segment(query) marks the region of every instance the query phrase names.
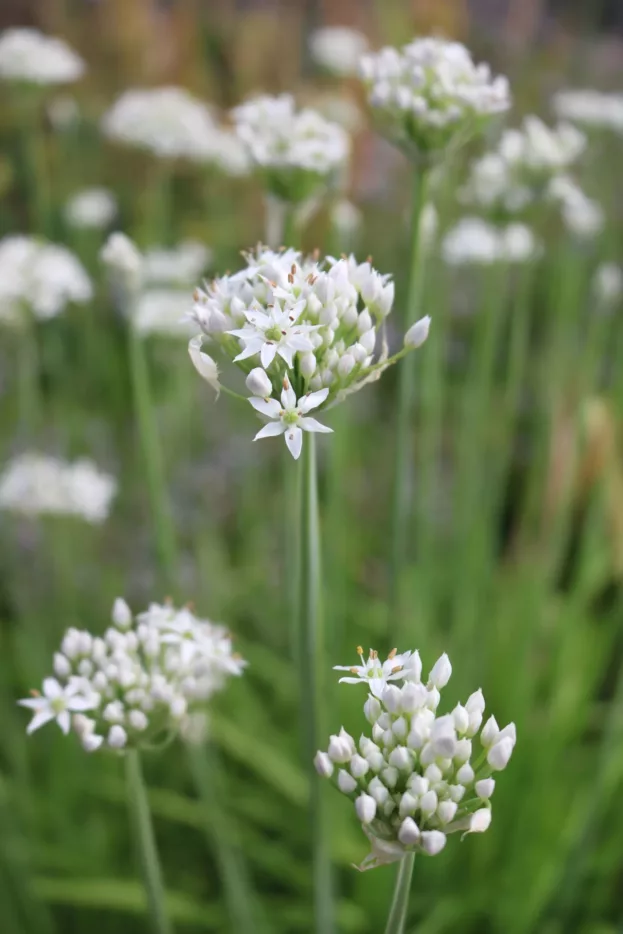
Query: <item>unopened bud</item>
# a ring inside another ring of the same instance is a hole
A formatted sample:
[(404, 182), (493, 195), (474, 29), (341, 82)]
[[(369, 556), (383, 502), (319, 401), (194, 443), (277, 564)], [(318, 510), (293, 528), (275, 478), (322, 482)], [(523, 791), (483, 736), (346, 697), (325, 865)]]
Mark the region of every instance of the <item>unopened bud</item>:
[(333, 764), (327, 753), (320, 751), (319, 750), (314, 758), (314, 765), (318, 774), (323, 777), (329, 778), (333, 774), (334, 768)]
[(120, 749), (124, 748), (127, 742), (127, 735), (125, 730), (119, 725), (113, 725), (108, 734), (107, 742), (110, 747), (116, 749)]
[(420, 347), (426, 340), (429, 334), (431, 320), (430, 316), (425, 316), (413, 324), (406, 333), (404, 339), (404, 343), (405, 347), (416, 348)]
[(399, 808), (399, 813), (402, 818), (414, 814), (418, 807), (418, 799), (409, 792), (405, 792), (400, 799)]
[(464, 785), (470, 785), (474, 780), (474, 771), (469, 763), (465, 763), (457, 772), (456, 777), (458, 782)]
[(424, 831), (421, 835), (421, 844), (422, 848), (427, 855), (434, 856), (441, 852), (445, 846), (446, 842), (446, 836), (443, 832), (432, 830), (434, 831)]
[(429, 676), (429, 682), (438, 689), (443, 689), (447, 684), (450, 679), (452, 672), (452, 667), (448, 656), (445, 652), (437, 661), (431, 670)]
[(356, 790), (357, 786), (357, 781), (349, 773), (342, 769), (339, 771), (337, 780), (338, 788), (345, 794), (350, 794)]
[(445, 825), (454, 819), (458, 806), (456, 802), (446, 800), (439, 803), (437, 810), (438, 819)]
[(401, 843), (406, 846), (412, 846), (417, 844), (420, 840), (420, 833), (417, 825), (411, 817), (406, 817), (403, 821), (399, 829), (398, 838)]
[(357, 754), (351, 758), (350, 765), (350, 770), (353, 777), (358, 778), (362, 777), (369, 771), (370, 767), (368, 760)]
[(363, 793), (355, 800), (355, 807), (357, 815), (362, 824), (370, 823), (375, 818), (377, 805), (373, 797), (367, 794)]
[(495, 780), (491, 778), (483, 779), (475, 783), (475, 790), (478, 797), (484, 800), (489, 799), (493, 794), (495, 787)]
[(498, 740), (500, 731), (495, 717), (491, 716), (484, 725), (480, 737), (483, 747), (487, 749), (494, 745)]
[(372, 354), (376, 344), (376, 332), (374, 328), (372, 328), (360, 335), (359, 342), (360, 345), (365, 348), (367, 354)]
[(370, 695), (364, 704), (364, 714), (369, 723), (375, 724), (382, 713), (382, 707), (380, 701), (376, 698)]
[(487, 755), (487, 761), (491, 768), (497, 771), (502, 770), (506, 767), (511, 757), (513, 750), (513, 744), (511, 739), (507, 737), (494, 745), (489, 751)]
[(436, 792), (432, 790), (429, 790), (420, 798), (419, 805), (422, 814), (430, 815), (436, 811), (438, 804), (438, 798)]
[(272, 395), (272, 385), (271, 381), (263, 368), (259, 367), (254, 367), (249, 373), (245, 381), (245, 383), (252, 396), (264, 398), (268, 397)]
[(355, 367), (356, 363), (354, 356), (346, 352), (339, 360), (337, 367), (338, 374), (343, 378), (349, 375)]
[(474, 833), (485, 832), (489, 827), (491, 823), (491, 810), (488, 808), (482, 808), (477, 811), (471, 816), (469, 832)]
[(389, 759), (389, 765), (397, 769), (402, 770), (410, 769), (412, 767), (413, 759), (411, 752), (407, 747), (400, 745), (395, 747), (390, 754)]
[(370, 314), (366, 308), (359, 315), (357, 321), (357, 330), (360, 335), (365, 333), (370, 330), (373, 326), (372, 318)]

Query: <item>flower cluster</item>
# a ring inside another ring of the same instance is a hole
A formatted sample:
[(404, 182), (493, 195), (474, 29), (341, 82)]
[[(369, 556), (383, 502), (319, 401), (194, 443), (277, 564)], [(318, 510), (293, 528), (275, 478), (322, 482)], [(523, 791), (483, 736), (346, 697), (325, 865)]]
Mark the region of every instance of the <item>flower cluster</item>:
[[(303, 431), (329, 431), (306, 414), (312, 409), (325, 409), (380, 376), (381, 371), (427, 339), (429, 318), (421, 319), (405, 334), (405, 347), (390, 359), (384, 339), (376, 362), (378, 337), (394, 301), (394, 285), (389, 276), (379, 274), (368, 261), (360, 264), (352, 257), (320, 263), (317, 256), (307, 257), (292, 249), (275, 252), (258, 247), (257, 251), (246, 256), (248, 266), (236, 274), (219, 278), (196, 292), (191, 317), (228, 358), (236, 362), (247, 375), (246, 384), (251, 393), (250, 405), (270, 421), (256, 437), (282, 434), (295, 459), (300, 455)], [(218, 391), (218, 373), (214, 361), (201, 350), (202, 335), (192, 340), (188, 350), (197, 369)]]
[(185, 286), (194, 284), (201, 276), (212, 259), (212, 252), (205, 244), (199, 241), (189, 239), (182, 241), (172, 248), (153, 247), (145, 250), (143, 258), (143, 270), (146, 283), (161, 285), (174, 285)]
[(36, 318), (45, 319), (54, 317), (61, 313), (69, 303), (85, 303), (91, 300), (93, 293), (92, 284), (86, 272), (74, 254), (65, 247), (21, 235), (11, 235), (0, 240), (0, 317), (19, 323), (21, 308), (28, 307)]
[(464, 217), (445, 236), (441, 245), (441, 253), (445, 262), (452, 266), (471, 265), (489, 265), (497, 263), (518, 263), (530, 261), (539, 254), (540, 248), (530, 228), (520, 223), (514, 223), (504, 227), (498, 227), (478, 217)]
[(372, 729), (370, 738), (362, 734), (358, 744), (344, 729), (331, 737), (327, 751), (316, 754), (315, 765), (320, 775), (332, 778), (339, 790), (350, 798), (373, 850), (359, 868), (364, 870), (401, 859), (410, 851), (434, 856), (444, 848), (448, 834), (461, 831), (468, 833), (487, 831), (491, 821), (491, 798), (496, 784), (493, 774), (506, 768), (516, 743), (516, 728), (512, 723), (500, 730), (494, 717), (490, 717), (481, 729), (486, 702), (480, 689), (446, 715), (437, 715), (441, 691), (448, 683), (453, 668), (444, 653), (433, 666), (425, 683), (421, 681), (422, 665), (418, 652), (391, 653), (383, 663), (372, 649), (367, 660), (359, 647), (360, 664), (351, 668), (336, 665), (337, 669), (350, 672), (350, 676), (339, 679), (347, 683), (365, 683), (370, 693), (364, 705), (364, 714)]
[(93, 524), (102, 523), (107, 517), (118, 486), (115, 478), (102, 471), (90, 460), (83, 459), (70, 463), (53, 457), (32, 452), (27, 452), (10, 461), (0, 476), (0, 509), (16, 512), (28, 516), (47, 514), (77, 516)]
[(616, 263), (612, 262), (605, 262), (600, 264), (595, 273), (592, 284), (593, 294), (602, 305), (607, 307), (615, 305), (620, 302), (623, 297), (623, 268)]
[(602, 128), (612, 130), (620, 134), (623, 133), (623, 93), (607, 93), (591, 89), (568, 90), (559, 91), (553, 98), (553, 107), (559, 117), (596, 129)]
[(98, 187), (83, 190), (75, 194), (67, 201), (64, 211), (65, 219), (70, 226), (81, 229), (102, 229), (108, 227), (117, 215), (118, 208), (117, 201), (113, 193), (105, 188)]
[(151, 604), (149, 609), (134, 618), (126, 602), (119, 598), (114, 602), (111, 627), (100, 637), (74, 627), (67, 631), (54, 658), (54, 676), (43, 679), (43, 691), (18, 702), (34, 712), (26, 732), (30, 733), (54, 719), (66, 735), (71, 730), (77, 734), (85, 750), (144, 748), (171, 739), (180, 733), (186, 736), (197, 735), (198, 720), (205, 719), (207, 701), (224, 687), (228, 677), (241, 675), (247, 662), (233, 652), (231, 636), (225, 628), (195, 616), (189, 608), (177, 609), (170, 605)]
[(282, 201), (296, 203), (309, 199), (322, 187), (333, 182), (346, 165), (350, 154), (350, 138), (342, 127), (328, 121), (319, 113), (311, 109), (296, 110), (294, 98), (287, 93), (276, 97), (260, 96), (235, 108), (232, 113), (239, 138), (247, 148), (251, 159), (262, 175), (268, 192)]
[(587, 196), (577, 183), (567, 175), (559, 175), (551, 180), (547, 192), (547, 196), (551, 202), (559, 206), (563, 223), (568, 230), (578, 238), (592, 238), (597, 235), (603, 230), (605, 223), (604, 211), (599, 203)]
[(508, 129), (503, 133), (495, 150), (476, 161), (472, 167), (468, 183), (460, 194), (465, 202), (488, 208), (495, 208), (512, 213), (523, 209), (539, 201), (544, 194), (548, 183), (573, 165), (585, 150), (587, 138), (570, 123), (562, 123), (552, 130), (536, 116), (527, 116), (524, 121), (521, 129)]
[(361, 56), (368, 50), (368, 42), (366, 37), (356, 30), (346, 27), (324, 27), (313, 32), (309, 40), (309, 47), (312, 59), (323, 69), (338, 76), (356, 75)]
[(381, 127), (395, 143), (412, 155), (422, 155), (436, 152), (458, 144), (482, 128), (491, 116), (506, 111), (510, 106), (510, 93), (507, 79), (503, 77), (492, 78), (489, 66), (485, 64), (476, 65), (467, 49), (462, 44), (434, 38), (416, 40), (400, 49), (388, 47), (362, 58), (360, 72), (368, 91), (369, 102), (376, 112)]
[(11, 81), (28, 83), (38, 85), (51, 85), (72, 83), (79, 79), (85, 71), (84, 61), (63, 40), (45, 35), (33, 28), (11, 28), (0, 34), (0, 78)]

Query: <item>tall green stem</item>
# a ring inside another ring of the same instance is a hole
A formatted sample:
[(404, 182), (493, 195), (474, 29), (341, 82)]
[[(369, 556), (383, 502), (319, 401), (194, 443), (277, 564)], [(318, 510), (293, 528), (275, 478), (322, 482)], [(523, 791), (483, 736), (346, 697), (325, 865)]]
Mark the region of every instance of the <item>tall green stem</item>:
[(41, 99), (37, 90), (28, 88), (20, 91), (16, 99), (22, 138), (22, 154), (29, 209), (29, 220), (32, 233), (50, 236), (51, 194), (44, 135), (41, 124)]
[[(397, 409), (395, 469), (393, 499), (389, 606), (391, 630), (399, 635), (402, 627), (402, 590), (411, 511), (409, 491), (412, 460), (410, 422), (412, 414), (415, 380), (414, 361), (405, 359), (400, 368)], [(421, 168), (414, 174), (413, 187), (409, 287), (404, 325), (406, 329), (420, 317), (423, 288), (423, 259), (424, 253), (420, 233), (422, 211), (427, 199), (429, 176), (429, 169)]]
[(172, 587), (174, 582), (176, 548), (175, 533), (167, 494), (162, 451), (152, 403), (148, 366), (143, 340), (129, 319), (128, 324), (129, 351), (135, 410), (144, 461), (144, 465), (153, 520), (155, 525), (156, 545), (161, 568), (167, 587)]
[(310, 433), (305, 436), (302, 455), (300, 496), (299, 581), (298, 615), (300, 644), (299, 653), (301, 700), (305, 763), (310, 777), (310, 811), (313, 867), (314, 915), (314, 930), (319, 934), (330, 934), (333, 930), (333, 906), (330, 859), (323, 790), (313, 765), (322, 730), (322, 669), (323, 645), (321, 619), (321, 576), (316, 451), (314, 435)]
[(166, 913), (164, 902), (164, 890), (160, 865), (139, 754), (137, 750), (130, 750), (126, 755), (126, 772), (128, 797), (130, 816), (135, 842), (138, 852), (151, 922), (154, 934), (172, 934), (173, 930)]
[(407, 917), (409, 896), (415, 857), (415, 853), (408, 853), (400, 862), (398, 867), (392, 903), (385, 930), (385, 934), (403, 934)]

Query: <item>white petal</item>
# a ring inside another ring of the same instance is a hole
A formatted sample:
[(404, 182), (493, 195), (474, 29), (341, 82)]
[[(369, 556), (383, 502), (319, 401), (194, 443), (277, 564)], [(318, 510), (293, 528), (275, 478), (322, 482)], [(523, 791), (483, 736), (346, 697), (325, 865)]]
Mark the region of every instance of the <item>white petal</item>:
[(281, 411), (281, 407), (278, 400), (270, 398), (271, 399), (266, 399), (258, 397), (252, 397), (248, 399), (254, 409), (264, 415), (270, 418), (278, 418)]
[(332, 433), (334, 430), (320, 423), (316, 419), (309, 417), (304, 417), (299, 420), (299, 425), (303, 430), (313, 432), (328, 433)]
[(322, 404), (326, 399), (329, 394), (329, 388), (323, 388), (325, 389), (310, 393), (302, 397), (299, 401), (299, 409), (302, 413), (306, 413)]
[(230, 330), (225, 333), (236, 337), (244, 341), (254, 340), (258, 338), (257, 330), (253, 328), (244, 328), (240, 329), (236, 329)]
[(299, 301), (294, 305), (290, 308), (285, 311), (284, 313), (290, 321), (290, 322), (297, 321), (300, 316), (305, 308), (307, 303), (306, 301)]
[(48, 708), (36, 712), (26, 729), (27, 734), (30, 734), (48, 722), (54, 719), (54, 713)]
[(260, 355), (262, 365), (265, 370), (270, 366), (274, 359), (279, 346), (272, 342), (266, 342), (262, 344)]
[(260, 349), (264, 346), (259, 339), (257, 340), (249, 341), (246, 347), (234, 358), (234, 362), (246, 359), (257, 354)]
[(246, 318), (253, 325), (262, 329), (265, 329), (271, 326), (271, 317), (264, 313), (259, 311), (248, 311), (244, 313)]
[(278, 422), (271, 422), (264, 426), (256, 435), (254, 441), (263, 438), (277, 436), (283, 434), (286, 430), (286, 425), (280, 421)]
[(313, 345), (309, 339), (304, 334), (293, 334), (288, 337), (288, 343), (289, 347), (296, 351), (305, 352), (313, 350)]
[(21, 699), (17, 701), (18, 706), (19, 705), (36, 711), (48, 706), (45, 699), (41, 697), (33, 697), (31, 698)]
[(99, 704), (99, 695), (96, 693), (89, 697), (73, 697), (68, 703), (68, 709), (74, 712), (86, 711), (91, 710)]
[(54, 699), (62, 695), (63, 691), (62, 687), (56, 679), (48, 677), (43, 680), (43, 694), (48, 698)]
[(70, 713), (66, 709), (57, 715), (56, 719), (59, 726), (64, 734), (66, 735), (69, 733), (71, 721)]
[(218, 377), (218, 367), (214, 360), (207, 354), (201, 351), (203, 335), (198, 335), (189, 341), (188, 349), (191, 360), (197, 371), (215, 390), (218, 398), (220, 387)]
[(300, 455), (302, 447), (302, 433), (301, 429), (295, 426), (287, 430), (285, 434), (285, 440), (288, 448), (294, 459), (298, 459)]
[(284, 409), (294, 409), (297, 404), (296, 396), (294, 392), (289, 383), (282, 391), (281, 395), (281, 399), (282, 405)]

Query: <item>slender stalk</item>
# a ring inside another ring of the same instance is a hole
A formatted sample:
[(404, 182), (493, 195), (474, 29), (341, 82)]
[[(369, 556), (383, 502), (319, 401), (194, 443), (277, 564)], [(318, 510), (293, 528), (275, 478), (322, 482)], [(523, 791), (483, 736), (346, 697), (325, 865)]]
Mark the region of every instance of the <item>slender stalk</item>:
[(41, 98), (36, 90), (28, 88), (18, 93), (16, 101), (22, 138), (23, 163), (27, 190), (27, 200), (29, 207), (29, 220), (32, 232), (41, 235), (51, 235), (50, 224), (51, 205), (50, 185), (44, 137), (41, 125)]
[(170, 588), (175, 584), (176, 547), (175, 534), (166, 487), (162, 450), (152, 403), (148, 366), (143, 341), (130, 320), (128, 326), (129, 353), (135, 410), (143, 456), (150, 503), (155, 530), (157, 551), (159, 560), (166, 584)]
[[(414, 361), (403, 362), (400, 370), (397, 407), (396, 444), (392, 523), (389, 608), (391, 629), (399, 634), (402, 624), (401, 597), (411, 510), (409, 491), (412, 460), (410, 422), (412, 414), (415, 380)], [(410, 277), (405, 319), (405, 329), (414, 323), (419, 316), (423, 292), (423, 254), (420, 232), (422, 210), (426, 202), (430, 170), (422, 168), (414, 174), (413, 185), (411, 245), (410, 254)]]
[(392, 902), (384, 934), (403, 934), (407, 917), (409, 896), (415, 857), (415, 853), (409, 853), (400, 861), (397, 872)]
[(310, 807), (314, 905), (314, 930), (319, 934), (331, 934), (334, 928), (330, 859), (324, 797), (320, 782), (313, 766), (313, 758), (319, 746), (319, 738), (322, 731), (322, 681), (320, 676), (323, 644), (321, 621), (321, 576), (316, 453), (315, 438), (310, 434), (305, 437), (302, 456), (300, 497), (299, 580), (299, 595), (298, 614), (300, 646), (299, 653), (301, 700), (305, 763), (310, 777)]
[(173, 930), (166, 913), (164, 902), (164, 890), (160, 865), (139, 754), (135, 749), (126, 753), (126, 776), (130, 817), (141, 866), (149, 913), (154, 934), (172, 934)]

